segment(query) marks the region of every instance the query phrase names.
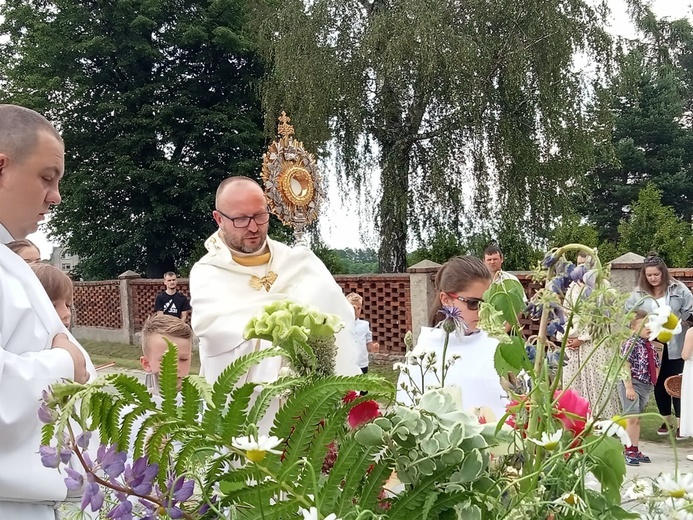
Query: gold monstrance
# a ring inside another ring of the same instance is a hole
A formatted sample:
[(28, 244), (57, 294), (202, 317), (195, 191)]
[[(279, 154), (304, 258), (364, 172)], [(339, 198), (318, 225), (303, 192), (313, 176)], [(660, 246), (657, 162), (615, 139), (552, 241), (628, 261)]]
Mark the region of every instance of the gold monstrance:
[(285, 224), (293, 227), (296, 244), (307, 245), (304, 229), (318, 217), (319, 205), (324, 196), (314, 156), (304, 149), (302, 143), (294, 139), (294, 129), (287, 114), (283, 111), (279, 119), (278, 132), (279, 138), (271, 143), (263, 157), (262, 176), (265, 188), (265, 194), (271, 211)]

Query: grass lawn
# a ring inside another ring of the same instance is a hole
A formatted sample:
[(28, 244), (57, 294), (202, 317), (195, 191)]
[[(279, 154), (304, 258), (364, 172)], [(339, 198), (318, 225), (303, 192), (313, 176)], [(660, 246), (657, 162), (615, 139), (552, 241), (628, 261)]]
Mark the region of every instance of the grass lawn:
[[(140, 361), (141, 351), (141, 347), (123, 343), (88, 340), (84, 340), (79, 342), (86, 349), (90, 356), (94, 365), (98, 365), (114, 361), (119, 368), (137, 369), (141, 369)], [(193, 351), (190, 374), (195, 374), (199, 373), (200, 366), (199, 355), (197, 352)]]

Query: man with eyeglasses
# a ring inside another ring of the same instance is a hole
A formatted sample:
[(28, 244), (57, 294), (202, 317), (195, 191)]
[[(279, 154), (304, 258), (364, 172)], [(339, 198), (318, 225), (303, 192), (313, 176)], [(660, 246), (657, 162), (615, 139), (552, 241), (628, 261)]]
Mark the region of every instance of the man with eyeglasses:
[[(238, 357), (269, 346), (260, 340), (244, 341), (243, 331), (248, 321), (267, 305), (277, 300), (288, 299), (304, 304), (312, 305), (324, 312), (340, 315), (348, 326), (337, 334), (337, 346), (336, 373), (343, 375), (360, 374), (356, 361), (357, 348), (349, 327), (354, 320), (353, 310), (339, 286), (322, 262), (306, 247), (290, 247), (267, 237), (270, 217), (264, 192), (258, 183), (249, 178), (237, 176), (224, 180), (217, 190), (213, 217), (219, 229), (204, 243), (208, 253), (194, 265), (190, 275), (191, 304), (193, 308), (192, 327), (200, 342), (201, 374), (212, 384), (224, 369)], [(269, 382), (277, 380), (281, 366), (281, 358), (269, 358), (250, 370), (248, 381)]]

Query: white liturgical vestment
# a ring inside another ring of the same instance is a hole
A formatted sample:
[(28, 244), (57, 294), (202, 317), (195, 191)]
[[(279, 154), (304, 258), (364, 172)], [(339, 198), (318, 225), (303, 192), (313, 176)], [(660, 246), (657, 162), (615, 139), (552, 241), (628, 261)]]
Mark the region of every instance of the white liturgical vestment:
[[(336, 373), (342, 375), (355, 375), (361, 373), (356, 363), (357, 347), (351, 329), (354, 322), (354, 312), (337, 283), (322, 262), (307, 248), (301, 246), (291, 247), (270, 239), (266, 240), (271, 255), (268, 263), (260, 266), (243, 266), (233, 260), (231, 251), (216, 232), (205, 243), (208, 253), (195, 264), (190, 274), (190, 286), (193, 330), (200, 340), (201, 373), (210, 383), (214, 383), (223, 370), (239, 357), (269, 346), (269, 342), (257, 340), (244, 341), (243, 332), (248, 322), (267, 305), (278, 300), (287, 299), (301, 304), (314, 306), (323, 312), (339, 315), (346, 325), (336, 336), (338, 351), (336, 359)], [(277, 381), (282, 361), (280, 357), (267, 358), (249, 371), (247, 382), (272, 382)], [(251, 286), (252, 276), (262, 278), (271, 272), (277, 275), (268, 290), (266, 286), (258, 288)]]
[[(42, 391), (64, 378), (74, 378), (74, 365), (71, 357), (66, 350), (51, 348), (53, 338), (60, 333), (66, 334), (73, 343), (78, 344), (62, 323), (42, 286), (27, 263), (3, 245), (14, 239), (0, 223), (0, 519), (51, 520), (55, 518), (54, 504), (66, 498), (65, 475), (57, 470), (43, 467), (38, 453), (42, 424), (37, 417)], [(83, 351), (91, 377), (97, 376), (87, 353)]]

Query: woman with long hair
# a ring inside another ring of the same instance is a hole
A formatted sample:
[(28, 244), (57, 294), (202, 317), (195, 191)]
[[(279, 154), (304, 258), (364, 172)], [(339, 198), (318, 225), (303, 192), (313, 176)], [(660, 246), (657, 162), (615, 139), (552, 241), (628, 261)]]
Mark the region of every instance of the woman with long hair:
[[(422, 327), (418, 342), (409, 356), (409, 361), (400, 376), (398, 400), (405, 404), (411, 403), (411, 394), (401, 389), (403, 383), (408, 386), (414, 382), (422, 392), (430, 385), (441, 386), (443, 365), (455, 360), (447, 369), (444, 387), (457, 387), (461, 390), (463, 410), (478, 414), (482, 422), (491, 422), (501, 418), (505, 412), (507, 397), (494, 366), (494, 356), (498, 341), (489, 337), (486, 333), (478, 329), (479, 315), (479, 306), (492, 281), (491, 273), (480, 259), (470, 256), (457, 256), (445, 263), (436, 274), (434, 298), (430, 304), (429, 327)], [(412, 358), (424, 353), (435, 353), (435, 370), (429, 370), (422, 377), (420, 364), (412, 364)], [(444, 362), (443, 355), (446, 333), (440, 325), (451, 312), (455, 314), (459, 326), (450, 334)]]
[(677, 438), (681, 438), (679, 431), (681, 407), (680, 399), (671, 397), (667, 392), (664, 386), (664, 382), (668, 377), (682, 373), (684, 365), (682, 354), (683, 345), (687, 327), (685, 321), (693, 311), (693, 296), (687, 286), (681, 282), (671, 277), (665, 262), (655, 253), (649, 253), (645, 260), (639, 276), (638, 283), (625, 305), (626, 311), (641, 309), (649, 313), (653, 312), (659, 307), (666, 305), (670, 307), (673, 314), (677, 316), (682, 325), (682, 331), (662, 346), (661, 368), (654, 389), (655, 398), (659, 413), (664, 417), (665, 421), (656, 432), (661, 435), (667, 435), (671, 423), (671, 417), (672, 405), (677, 422), (676, 427)]

